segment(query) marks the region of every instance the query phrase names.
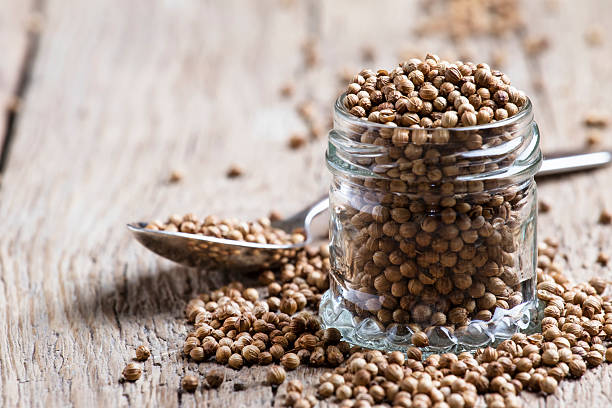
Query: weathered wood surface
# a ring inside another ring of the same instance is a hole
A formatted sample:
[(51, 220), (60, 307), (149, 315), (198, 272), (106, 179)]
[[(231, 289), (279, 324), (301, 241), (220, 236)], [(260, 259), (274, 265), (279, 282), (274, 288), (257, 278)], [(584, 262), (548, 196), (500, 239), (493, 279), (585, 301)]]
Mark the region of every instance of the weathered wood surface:
[[(324, 165), (324, 141), (313, 142), (299, 152), (288, 151), (286, 142), (289, 132), (306, 130), (294, 108), (301, 100), (315, 100), (325, 123), (339, 86), (337, 75), (340, 67), (361, 68), (360, 50), (365, 44), (379, 47), (373, 67), (392, 67), (402, 49), (437, 50), (443, 55), (456, 56), (459, 49), (440, 36), (415, 38), (408, 23), (421, 13), (418, 2), (294, 1), (107, 1), (47, 0), (44, 6), (45, 23), (30, 80), (15, 127), (0, 193), (0, 406), (178, 406), (279, 406), (270, 388), (262, 385), (263, 371), (255, 368), (227, 372), (229, 380), (217, 391), (198, 391), (194, 396), (178, 392), (180, 379), (186, 371), (206, 372), (210, 365), (187, 363), (178, 351), (187, 329), (182, 319), (183, 304), (193, 295), (228, 279), (218, 274), (205, 274), (158, 259), (132, 240), (123, 225), (129, 221), (186, 211), (255, 217), (276, 209), (288, 214), (325, 192), (328, 178)], [(467, 50), (474, 59), (489, 59), (493, 49), (502, 47), (508, 52), (504, 68), (518, 85), (533, 95), (545, 149), (582, 147), (586, 134), (580, 122), (591, 101), (610, 113), (612, 95), (612, 35), (608, 32), (601, 47), (587, 48), (583, 38), (586, 27), (594, 22), (604, 26), (612, 6), (604, 0), (581, 4), (564, 0), (551, 12), (550, 2), (525, 2), (526, 34), (475, 40)], [(540, 216), (539, 235), (557, 237), (568, 254), (569, 272), (578, 280), (597, 274), (612, 277), (611, 271), (595, 263), (598, 250), (611, 251), (612, 229), (596, 224), (599, 211), (612, 200), (611, 169), (542, 183), (539, 195), (553, 206), (550, 213)], [(589, 372), (582, 380), (565, 382), (555, 395), (547, 397), (524, 393), (530, 407), (595, 407), (612, 405), (612, 367), (605, 366)], [(133, 356), (134, 346), (149, 343), (154, 355), (145, 365), (143, 378), (133, 385), (118, 382), (122, 368)], [(531, 58), (521, 49), (522, 36), (541, 33), (551, 38), (550, 50)], [(310, 70), (304, 68), (301, 47), (308, 38), (318, 39), (322, 63)], [(0, 29), (3, 54), (20, 55), (24, 42), (5, 40), (21, 34)], [(21, 0), (3, 0), (2, 23), (16, 24), (7, 9), (29, 10)], [(289, 100), (280, 99), (278, 89), (287, 79), (296, 82), (296, 95)], [(18, 78), (20, 66), (2, 58), (3, 78)], [(245, 168), (245, 177), (227, 180), (225, 169), (234, 162)], [(300, 369), (288, 376), (315, 382), (316, 369)], [(166, 179), (173, 168), (186, 172), (183, 182), (171, 186)], [(537, 92), (529, 76), (538, 71), (547, 82)], [(233, 393), (234, 382), (246, 383), (247, 390)], [(371, 24), (375, 16), (385, 23)], [(603, 138), (610, 144), (610, 130)]]
[(15, 1), (11, 0), (3, 0), (0, 6), (0, 48), (2, 55), (0, 63), (0, 172), (2, 168), (2, 154), (4, 142), (7, 137), (7, 132), (11, 132), (10, 125), (19, 107), (19, 97), (23, 92), (28, 70), (29, 62), (35, 51), (37, 32), (40, 25), (39, 12), (40, 4), (32, 0)]

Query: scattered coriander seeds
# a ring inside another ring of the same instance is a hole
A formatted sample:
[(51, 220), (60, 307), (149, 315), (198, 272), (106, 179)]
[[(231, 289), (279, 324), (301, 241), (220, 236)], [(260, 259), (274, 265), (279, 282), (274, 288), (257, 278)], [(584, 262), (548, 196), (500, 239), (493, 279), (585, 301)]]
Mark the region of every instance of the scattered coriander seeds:
[(604, 128), (608, 126), (609, 120), (609, 115), (601, 112), (596, 111), (588, 112), (584, 118), (584, 122), (585, 126), (589, 127), (593, 127)]
[(591, 25), (585, 33), (585, 40), (589, 46), (599, 46), (603, 44), (604, 35), (604, 31), (602, 27), (598, 25)]
[(610, 225), (612, 222), (612, 213), (611, 213), (607, 210), (605, 209), (601, 211), (599, 218), (599, 223), (603, 225)]
[(290, 136), (289, 141), (289, 147), (294, 150), (296, 150), (304, 146), (305, 145), (307, 140), (305, 136), (299, 133), (295, 133)]
[(257, 362), (258, 362), (260, 353), (260, 351), (258, 347), (254, 345), (246, 345), (242, 350), (242, 356), (244, 359), (244, 361), (250, 364)]
[(267, 373), (267, 383), (270, 385), (278, 385), (282, 384), (285, 380), (286, 376), (286, 373), (283, 367), (277, 366), (272, 366), (274, 367), (270, 367)]
[(244, 172), (244, 171), (240, 166), (236, 165), (231, 165), (226, 172), (226, 176), (229, 178), (237, 178), (242, 176)]
[(288, 82), (284, 84), (283, 84), (281, 88), (280, 89), (280, 93), (282, 97), (287, 98), (293, 96), (295, 90), (295, 86), (292, 82)]
[(609, 260), (609, 255), (606, 254), (602, 252), (601, 251), (598, 255), (596, 260), (600, 265), (605, 266), (608, 264)]
[(300, 364), (300, 360), (298, 356), (296, 354), (292, 353), (287, 353), (282, 357), (280, 361), (282, 366), (286, 369), (289, 370), (293, 370), (297, 368)]
[(171, 183), (179, 183), (184, 177), (184, 173), (179, 170), (173, 170), (170, 174), (168, 181)]
[(324, 399), (329, 397), (334, 394), (334, 392), (335, 388), (333, 384), (329, 382), (324, 382), (319, 385), (318, 390), (318, 396)]
[(550, 211), (551, 207), (551, 205), (546, 201), (540, 199), (539, 201), (538, 199), (538, 211), (541, 213), (547, 213)]
[(220, 364), (226, 364), (229, 360), (230, 357), (232, 353), (230, 347), (226, 346), (222, 346), (217, 349), (216, 354), (216, 362)]
[[(598, 277), (579, 284), (571, 284), (555, 262), (559, 243), (549, 239), (539, 245), (538, 296), (548, 310), (556, 307), (555, 317), (547, 316), (542, 321), (543, 334), (516, 334), (495, 348), (489, 347), (471, 353), (431, 355), (423, 361), (422, 351), (417, 347), (407, 347), (404, 352), (386, 352), (347, 347), (336, 329), (321, 329), (316, 317), (303, 309), (291, 316), (278, 311), (269, 312), (267, 298), (258, 296), (241, 283), (235, 282), (189, 301), (185, 311), (187, 318), (196, 327), (184, 341), (202, 349), (213, 337), (218, 345), (215, 352), (206, 355), (206, 359), (229, 353), (227, 362), (222, 357), (220, 364), (228, 364), (230, 355), (244, 361), (243, 354), (261, 341), (266, 351), (258, 348), (260, 356), (278, 351), (276, 361), (297, 359), (298, 363), (319, 366), (333, 365), (327, 358), (338, 353), (342, 360), (336, 367), (320, 376), (320, 384), (316, 386), (316, 395), (322, 399), (336, 397), (347, 406), (365, 407), (377, 404), (450, 407), (475, 407), (478, 394), (485, 394), (489, 406), (520, 406), (520, 400), (516, 396), (522, 389), (550, 394), (554, 392), (563, 379), (583, 376), (587, 369), (612, 360), (612, 302), (602, 296), (609, 281)], [(261, 285), (280, 284), (269, 296), (293, 296), (304, 282), (318, 282), (315, 271), (327, 278), (329, 263), (328, 252), (319, 250), (300, 250), (296, 259), (288, 260), (277, 273), (262, 273)], [(317, 401), (301, 383), (292, 380), (287, 387), (287, 405), (295, 407), (313, 407)], [(309, 359), (302, 362), (294, 350), (310, 343), (310, 335), (317, 339), (315, 350), (321, 347), (324, 363)], [(287, 375), (283, 366), (270, 366), (266, 374), (266, 382), (271, 385), (283, 383)], [(310, 310), (316, 310), (316, 303), (307, 302)], [(241, 317), (246, 317), (251, 324), (240, 323)], [(309, 290), (318, 291), (327, 289), (313, 286)]]
[(303, 384), (298, 380), (291, 380), (287, 385), (287, 391), (290, 392), (297, 392), (301, 394), (303, 391)]
[(149, 349), (145, 345), (141, 345), (136, 348), (136, 360), (141, 361), (145, 361), (150, 357), (151, 353)]
[(349, 399), (352, 395), (352, 389), (347, 385), (343, 384), (338, 387), (335, 392), (336, 397), (340, 400), (344, 400)]
[(187, 391), (188, 392), (194, 392), (197, 388), (199, 384), (199, 381), (197, 377), (193, 375), (189, 374), (184, 376), (181, 382), (183, 390)]
[(239, 354), (233, 353), (230, 357), (228, 361), (228, 365), (232, 368), (238, 370), (243, 367), (244, 362), (242, 356)]
[(134, 363), (130, 363), (128, 364), (127, 364), (122, 373), (125, 380), (132, 382), (137, 380), (141, 377), (142, 371), (140, 367), (136, 364)]
[(589, 131), (586, 138), (586, 142), (588, 146), (595, 146), (601, 144), (602, 140), (602, 135), (600, 131), (596, 130), (592, 130), (590, 131)]
[(221, 370), (217, 369), (213, 369), (206, 374), (206, 381), (209, 387), (212, 388), (218, 388), (223, 382), (225, 378), (224, 372)]
[(609, 363), (612, 363), (612, 347), (608, 347), (606, 350), (605, 355), (605, 361)]

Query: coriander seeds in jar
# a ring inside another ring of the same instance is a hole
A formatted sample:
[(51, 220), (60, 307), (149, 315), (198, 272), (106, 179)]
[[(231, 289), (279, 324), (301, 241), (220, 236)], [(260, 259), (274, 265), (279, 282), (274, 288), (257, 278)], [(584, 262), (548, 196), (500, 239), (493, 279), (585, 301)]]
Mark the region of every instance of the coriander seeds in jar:
[(321, 302), (320, 312), (324, 325), (339, 329), (347, 341), (370, 348), (402, 349), (409, 345), (421, 346), (437, 352), (469, 350), (511, 337), (515, 332), (527, 329), (536, 317), (536, 186), (534, 177), (541, 163), (538, 132), (529, 98), (513, 87), (506, 75), (483, 64), (441, 61), (436, 55), (429, 55), (423, 60), (411, 59), (389, 72), (365, 70), (354, 77), (346, 92), (338, 98), (334, 108), (334, 129), (330, 132), (327, 163), (333, 177), (330, 193), (331, 225), (331, 284)]

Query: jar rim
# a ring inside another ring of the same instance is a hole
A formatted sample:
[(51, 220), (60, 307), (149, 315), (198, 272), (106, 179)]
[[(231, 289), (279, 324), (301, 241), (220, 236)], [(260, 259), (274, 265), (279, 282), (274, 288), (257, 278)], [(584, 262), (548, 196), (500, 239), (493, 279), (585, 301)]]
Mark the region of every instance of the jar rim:
[(533, 115), (533, 106), (528, 96), (524, 106), (520, 109), (518, 113), (508, 118), (490, 123), (470, 126), (445, 128), (441, 127), (435, 127), (427, 128), (423, 127), (395, 126), (369, 121), (366, 119), (359, 118), (349, 112), (344, 105), (343, 100), (347, 97), (347, 92), (343, 92), (336, 100), (334, 107), (335, 114), (340, 116), (342, 119), (355, 125), (365, 126), (370, 126), (374, 128), (387, 129), (427, 130), (433, 130), (442, 129), (453, 132), (468, 132), (489, 130), (513, 125), (519, 123), (528, 118), (532, 119)]

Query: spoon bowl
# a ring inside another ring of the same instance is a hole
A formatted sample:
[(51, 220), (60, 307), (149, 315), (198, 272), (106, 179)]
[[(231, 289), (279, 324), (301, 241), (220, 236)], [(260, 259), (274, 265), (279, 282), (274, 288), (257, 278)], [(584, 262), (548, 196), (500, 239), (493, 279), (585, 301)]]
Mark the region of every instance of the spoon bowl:
[(303, 229), (306, 239), (301, 243), (280, 245), (274, 244), (264, 244), (219, 238), (197, 234), (146, 229), (147, 222), (139, 222), (126, 225), (132, 233), (137, 241), (153, 252), (173, 261), (192, 267), (207, 269), (228, 269), (244, 271), (269, 268), (278, 265), (283, 257), (293, 256), (297, 250), (304, 247), (312, 241), (311, 226), (312, 219), (328, 208), (328, 198), (324, 197), (305, 209), (287, 219), (273, 222), (272, 227), (281, 229), (287, 232), (291, 232), (297, 229)]

